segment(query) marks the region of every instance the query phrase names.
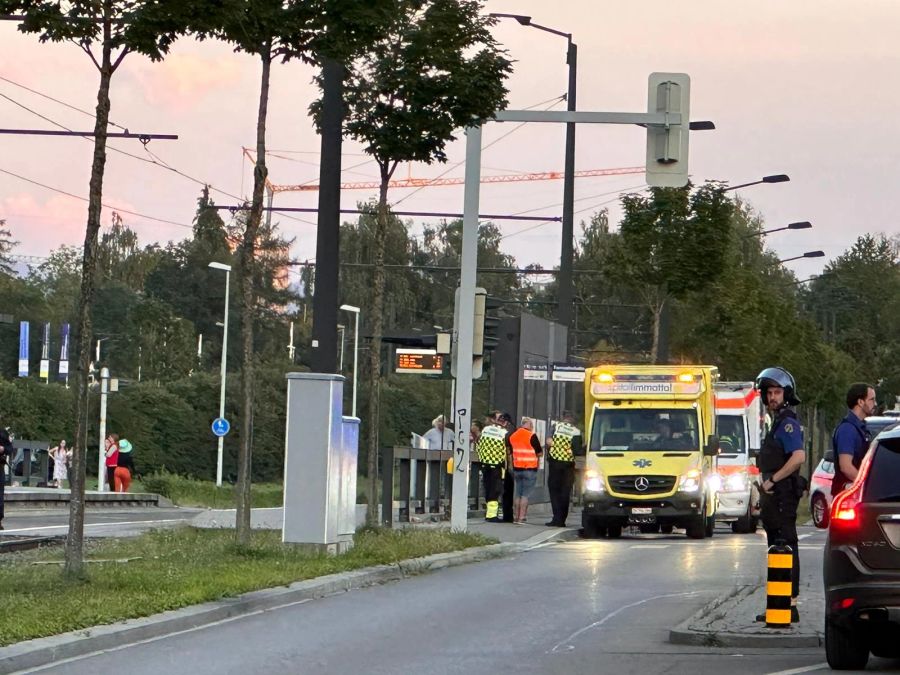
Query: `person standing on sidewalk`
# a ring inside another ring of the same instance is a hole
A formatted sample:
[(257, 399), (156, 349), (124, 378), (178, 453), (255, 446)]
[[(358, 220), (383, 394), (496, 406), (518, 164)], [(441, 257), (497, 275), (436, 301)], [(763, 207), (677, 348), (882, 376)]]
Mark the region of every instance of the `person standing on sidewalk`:
[[(778, 366), (762, 370), (756, 380), (756, 385), (766, 406), (768, 428), (757, 461), (761, 476), (760, 497), (762, 522), (767, 536), (768, 547), (781, 541), (791, 547), (793, 559), (792, 571), (791, 616), (792, 624), (800, 620), (796, 604), (799, 591), (799, 546), (796, 526), (797, 508), (806, 482), (798, 472), (805, 460), (803, 432), (793, 406), (799, 405), (794, 378), (789, 372)], [(765, 612), (756, 617), (757, 621), (765, 621)]]
[(4, 504), (6, 476), (6, 465), (9, 459), (13, 454), (13, 447), (11, 437), (8, 430), (0, 422), (0, 530), (4, 529), (2, 523), (4, 516)]
[(485, 520), (489, 522), (502, 522), (498, 516), (499, 504), (503, 489), (504, 474), (506, 466), (506, 441), (507, 431), (495, 417), (490, 417), (487, 422), (479, 437), (477, 448), (485, 494), (486, 508)]
[[(108, 491), (112, 492), (115, 491), (115, 470), (118, 464), (119, 448), (118, 444), (119, 440), (118, 434), (110, 433), (106, 439), (105, 452), (106, 480), (108, 487)], [(103, 477), (98, 477), (98, 489), (102, 487)]]
[(61, 440), (57, 446), (49, 450), (49, 454), (54, 463), (53, 472), (54, 487), (59, 488), (63, 488), (63, 482), (68, 480), (67, 470), (70, 454), (65, 440)]
[(876, 391), (871, 385), (864, 383), (854, 383), (849, 388), (846, 398), (848, 413), (837, 426), (833, 433), (833, 445), (835, 456), (835, 470), (831, 489), (832, 497), (845, 490), (855, 479), (870, 442), (870, 434), (865, 423), (865, 418), (873, 414), (877, 406)]
[[(507, 456), (506, 468), (503, 479), (502, 500), (501, 516), (502, 522), (510, 523), (514, 523), (515, 519), (514, 514), (514, 493), (515, 489), (514, 476), (511, 463), (511, 459)], [(502, 413), (498, 411), (494, 412), (499, 424), (506, 430), (507, 435), (513, 432), (515, 429), (513, 418), (509, 413)]]
[(565, 527), (570, 505), (571, 496), (575, 475), (575, 457), (583, 455), (581, 431), (575, 426), (575, 415), (569, 411), (564, 411), (562, 421), (555, 423), (550, 437), (547, 441), (548, 449), (548, 488), (552, 512), (552, 520), (546, 526)]
[(536, 481), (539, 463), (539, 458), (542, 453), (543, 449), (537, 436), (533, 430), (533, 422), (531, 418), (523, 417), (520, 426), (507, 437), (506, 443), (511, 456), (511, 461), (514, 477), (515, 493), (513, 509), (514, 513), (514, 523), (524, 525), (527, 521), (527, 508), (530, 495), (534, 488)]
[(117, 465), (114, 472), (115, 491), (122, 493), (128, 492), (135, 469), (133, 459), (133, 445), (126, 439), (121, 439), (118, 444), (118, 450)]

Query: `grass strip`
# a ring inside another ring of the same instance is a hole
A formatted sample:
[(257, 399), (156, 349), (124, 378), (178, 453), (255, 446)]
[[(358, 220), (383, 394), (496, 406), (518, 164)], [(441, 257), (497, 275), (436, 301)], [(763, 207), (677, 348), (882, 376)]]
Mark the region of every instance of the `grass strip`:
[(87, 576), (81, 580), (65, 580), (61, 575), (61, 565), (37, 564), (63, 560), (61, 546), (0, 556), (0, 615), (9, 617), (0, 633), (0, 646), (137, 617), (234, 596), (251, 591), (287, 585), (300, 580), (497, 542), (481, 535), (453, 532), (447, 529), (362, 530), (355, 535), (355, 545), (349, 552), (336, 556), (310, 553), (280, 542), (281, 531), (254, 531), (250, 547), (237, 547), (233, 531), (195, 529), (187, 526), (149, 532), (137, 538), (86, 541), (86, 559), (108, 561), (87, 564)]
[[(141, 491), (159, 494), (169, 499), (178, 506), (191, 507), (204, 507), (216, 509), (224, 509), (235, 508), (235, 487), (231, 485), (216, 486), (214, 481), (202, 481), (167, 472), (160, 472), (144, 476), (140, 483), (133, 484), (131, 492)], [(253, 483), (251, 487), (251, 500), (253, 508), (262, 508), (279, 507), (283, 505), (282, 483)]]

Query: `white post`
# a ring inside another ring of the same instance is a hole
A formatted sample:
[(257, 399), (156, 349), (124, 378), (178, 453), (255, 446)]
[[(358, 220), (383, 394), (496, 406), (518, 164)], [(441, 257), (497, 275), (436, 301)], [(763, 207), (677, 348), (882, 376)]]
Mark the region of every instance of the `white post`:
[(338, 324), (337, 327), (340, 333), (340, 340), (339, 363), (339, 374), (343, 374), (344, 360), (345, 327), (344, 325)]
[[(224, 419), (225, 410), (226, 374), (227, 350), (230, 286), (230, 266), (226, 271), (225, 307), (224, 314), (222, 348), (220, 378), (220, 388), (219, 417)], [(224, 436), (218, 436), (217, 457), (216, 483), (218, 487), (222, 487), (223, 459)]]
[(462, 248), (458, 320), (458, 325), (454, 326), (457, 341), (456, 388), (456, 403), (454, 412), (455, 444), (454, 469), (452, 483), (451, 530), (466, 531), (468, 510), (468, 493), (470, 462), (469, 431), (471, 426), (472, 372), (475, 291), (477, 259), (478, 222), (480, 189), (481, 127), (471, 127), (466, 130), (466, 159)]
[[(357, 403), (358, 361), (359, 333), (359, 320), (360, 308), (358, 307), (344, 304), (339, 309), (350, 312), (354, 314), (354, 343), (353, 366), (353, 379), (352, 406), (351, 413), (352, 417), (357, 417)], [(342, 336), (341, 359), (341, 364), (343, 364), (343, 336)]]
[[(220, 387), (219, 418), (224, 418), (225, 412), (226, 370), (227, 356), (227, 347), (229, 312), (230, 284), (230, 276), (231, 266), (223, 263), (215, 262), (210, 262), (208, 267), (226, 271), (225, 300), (222, 348), (220, 368)], [(216, 486), (222, 487), (224, 437), (219, 435), (217, 445), (217, 455)]]
[[(103, 367), (100, 372), (101, 382), (100, 410), (99, 433), (98, 481), (98, 491), (105, 492), (104, 481), (106, 475), (105, 446), (107, 414), (107, 399), (109, 383), (109, 368)], [(97, 347), (99, 354), (99, 342), (98, 340)]]

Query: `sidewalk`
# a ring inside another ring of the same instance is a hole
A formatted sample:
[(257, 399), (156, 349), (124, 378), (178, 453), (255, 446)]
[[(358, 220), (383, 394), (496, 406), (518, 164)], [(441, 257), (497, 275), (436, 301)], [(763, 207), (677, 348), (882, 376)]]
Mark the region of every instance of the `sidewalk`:
[(817, 571), (801, 568), (800, 595), (798, 599), (799, 623), (784, 629), (766, 628), (764, 623), (754, 621), (756, 616), (764, 611), (766, 604), (766, 593), (765, 582), (735, 588), (732, 592), (711, 602), (694, 615), (670, 631), (669, 641), (675, 644), (697, 645), (713, 647), (770, 648), (799, 648), (818, 647), (823, 644), (824, 609), (825, 605), (824, 594), (820, 576)]

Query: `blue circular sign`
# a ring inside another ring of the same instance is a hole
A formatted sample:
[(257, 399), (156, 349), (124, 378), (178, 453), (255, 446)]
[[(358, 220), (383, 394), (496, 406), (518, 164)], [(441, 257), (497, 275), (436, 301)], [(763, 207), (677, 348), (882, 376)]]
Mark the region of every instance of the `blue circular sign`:
[(212, 431), (216, 436), (220, 437), (224, 436), (228, 434), (230, 430), (230, 423), (224, 418), (219, 417), (214, 420), (211, 426)]

